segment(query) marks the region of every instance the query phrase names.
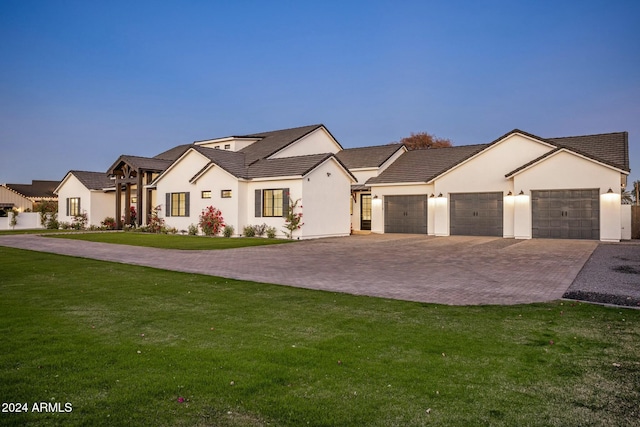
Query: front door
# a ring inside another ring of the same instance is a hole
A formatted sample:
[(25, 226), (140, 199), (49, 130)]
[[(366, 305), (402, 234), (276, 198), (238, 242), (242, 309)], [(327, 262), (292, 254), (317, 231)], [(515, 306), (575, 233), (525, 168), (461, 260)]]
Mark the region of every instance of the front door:
[(361, 194), (360, 213), (360, 219), (361, 217), (360, 226), (360, 230), (371, 230), (371, 194)]

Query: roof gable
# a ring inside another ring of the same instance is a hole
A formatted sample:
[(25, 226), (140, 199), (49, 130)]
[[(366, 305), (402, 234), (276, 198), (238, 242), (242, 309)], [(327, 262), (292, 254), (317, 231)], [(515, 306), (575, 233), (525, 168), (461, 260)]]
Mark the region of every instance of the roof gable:
[(108, 188), (114, 187), (115, 183), (108, 177), (107, 173), (103, 172), (82, 171), (76, 170), (70, 170), (65, 176), (65, 177), (54, 190), (56, 195), (70, 176), (74, 176), (79, 182), (89, 190), (102, 190)]
[(550, 138), (547, 140), (551, 141), (559, 147), (565, 147), (577, 153), (582, 154), (593, 159), (629, 172), (628, 132), (617, 132), (611, 133), (580, 136), (576, 136), (556, 138)]
[(261, 159), (264, 159), (274, 154), (317, 129), (324, 126), (321, 124), (268, 132), (246, 135), (244, 137), (252, 137), (261, 138), (260, 140), (238, 151), (245, 154), (247, 164), (250, 164)]
[(406, 150), (403, 144), (396, 143), (385, 145), (377, 146), (361, 147), (346, 149), (336, 153), (336, 157), (347, 167), (350, 169), (371, 168), (376, 168), (380, 167), (395, 154), (399, 150)]
[(27, 198), (52, 198), (56, 197), (54, 191), (61, 181), (32, 180), (32, 184), (4, 184), (5, 187)]

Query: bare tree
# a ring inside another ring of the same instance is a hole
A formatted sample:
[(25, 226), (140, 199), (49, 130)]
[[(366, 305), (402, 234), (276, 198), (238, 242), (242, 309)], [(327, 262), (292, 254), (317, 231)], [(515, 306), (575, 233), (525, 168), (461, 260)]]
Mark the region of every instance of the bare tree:
[(428, 149), (435, 148), (451, 147), (453, 144), (451, 140), (443, 138), (439, 138), (434, 135), (425, 132), (413, 133), (413, 131), (409, 137), (402, 138), (399, 142), (405, 145), (408, 150)]

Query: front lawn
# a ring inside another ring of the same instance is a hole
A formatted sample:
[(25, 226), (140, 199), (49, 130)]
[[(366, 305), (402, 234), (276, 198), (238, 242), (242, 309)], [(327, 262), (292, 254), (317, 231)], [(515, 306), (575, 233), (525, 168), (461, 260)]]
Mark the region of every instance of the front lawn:
[[(2, 402), (27, 403), (29, 413), (0, 413), (0, 425), (185, 426), (462, 426), (637, 425), (640, 414), (640, 311), (567, 302), (514, 306), (453, 307), (340, 294), (181, 273), (0, 247), (0, 394)], [(31, 412), (42, 402), (62, 411), (53, 413)]]
[(292, 240), (257, 238), (233, 238), (180, 235), (159, 234), (132, 232), (99, 232), (97, 233), (57, 234), (46, 237), (73, 239), (89, 241), (140, 246), (169, 249), (198, 250), (205, 250), (226, 249), (253, 246), (257, 246), (288, 243)]

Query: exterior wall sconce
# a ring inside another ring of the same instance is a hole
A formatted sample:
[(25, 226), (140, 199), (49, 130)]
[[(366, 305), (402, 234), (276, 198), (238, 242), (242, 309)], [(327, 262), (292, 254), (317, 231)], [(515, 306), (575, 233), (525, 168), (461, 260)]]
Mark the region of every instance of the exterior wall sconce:
[(512, 196), (513, 194), (510, 190), (507, 195), (508, 196)]
[(524, 195), (524, 193), (522, 189), (518, 194), (519, 195)]
[(432, 193), (429, 197), (429, 198), (433, 198), (436, 196)]
[(613, 192), (611, 188), (609, 188), (607, 192), (607, 194), (613, 194)]
[(331, 172), (327, 172), (327, 177), (330, 177), (331, 176)]
[(442, 192), (441, 194), (440, 192), (438, 196), (436, 197), (440, 198), (444, 197), (443, 196)]
[(373, 199), (378, 199), (378, 195), (374, 195)]

